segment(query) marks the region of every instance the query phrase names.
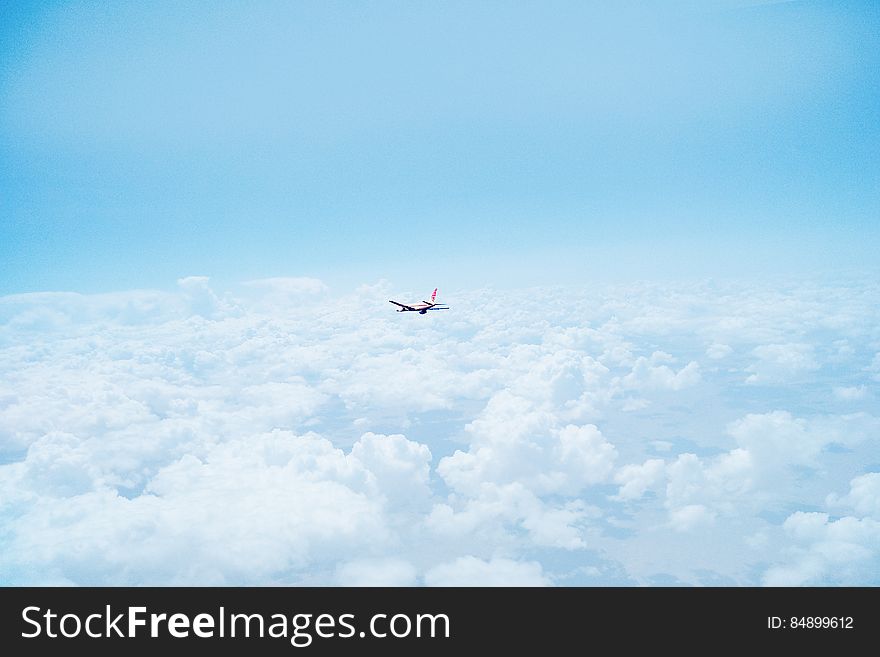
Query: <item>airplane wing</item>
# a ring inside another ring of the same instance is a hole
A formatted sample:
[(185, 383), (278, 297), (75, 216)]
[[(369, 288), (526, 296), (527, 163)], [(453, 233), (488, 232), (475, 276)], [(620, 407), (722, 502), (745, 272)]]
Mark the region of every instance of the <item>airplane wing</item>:
[(411, 306), (400, 303), (393, 300), (389, 300), (389, 302), (407, 310), (414, 311), (418, 310), (417, 309)]

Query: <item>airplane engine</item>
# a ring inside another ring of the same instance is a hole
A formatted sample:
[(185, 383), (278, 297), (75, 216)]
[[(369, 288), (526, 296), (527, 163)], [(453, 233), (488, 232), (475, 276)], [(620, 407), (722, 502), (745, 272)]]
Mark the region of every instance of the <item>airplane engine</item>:
[(427, 310), (425, 309), (419, 311), (419, 314), (426, 314)]

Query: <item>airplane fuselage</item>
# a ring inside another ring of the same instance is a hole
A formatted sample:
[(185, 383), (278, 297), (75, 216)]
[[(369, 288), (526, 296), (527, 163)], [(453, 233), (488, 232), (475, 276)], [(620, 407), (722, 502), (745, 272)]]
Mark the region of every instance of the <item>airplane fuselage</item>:
[(427, 310), (435, 306), (437, 304), (431, 304), (421, 303), (419, 304), (414, 304), (409, 307), (402, 307), (397, 309), (397, 312), (418, 312), (421, 314), (426, 314)]

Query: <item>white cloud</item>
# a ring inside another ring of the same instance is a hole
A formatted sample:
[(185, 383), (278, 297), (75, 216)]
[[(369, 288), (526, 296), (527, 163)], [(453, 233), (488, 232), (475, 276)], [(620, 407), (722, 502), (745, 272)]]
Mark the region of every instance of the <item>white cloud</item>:
[(631, 373), (622, 378), (622, 384), (625, 388), (644, 389), (666, 389), (676, 391), (695, 385), (701, 381), (701, 375), (699, 365), (696, 361), (692, 361), (678, 371), (663, 363), (670, 363), (675, 360), (668, 354), (663, 352), (654, 352), (650, 358), (639, 357), (633, 366)]
[(404, 507), (426, 500), (431, 496), (429, 485), (431, 453), (427, 446), (408, 440), (400, 434), (389, 436), (365, 433), (352, 448), (351, 457), (361, 463), (375, 479), (380, 490), (396, 505)]
[(622, 500), (635, 499), (642, 497), (646, 491), (656, 486), (664, 475), (665, 465), (663, 459), (649, 459), (640, 465), (631, 464), (621, 467), (614, 477), (614, 481), (621, 485), (617, 497)]
[(835, 443), (852, 448), (865, 441), (880, 428), (880, 419), (863, 413), (859, 413), (836, 416), (821, 416), (810, 419), (796, 418), (786, 411), (775, 411), (762, 414), (750, 414), (728, 425), (728, 433), (755, 458), (755, 464), (766, 471), (789, 464), (814, 465), (826, 447)]
[(761, 414), (750, 414), (728, 425), (728, 432), (737, 445), (728, 451), (709, 457), (699, 457), (692, 453), (681, 453), (673, 460), (650, 459), (641, 464), (625, 464), (614, 474), (614, 481), (620, 485), (618, 493), (612, 499), (624, 501), (639, 500), (649, 489), (657, 492), (668, 515), (670, 526), (680, 529), (687, 528), (720, 515), (732, 517), (751, 509), (757, 511), (776, 494), (793, 494), (801, 485), (799, 467), (818, 465), (826, 449), (832, 444), (853, 448), (865, 443), (880, 427), (880, 420), (865, 414), (803, 418), (796, 418), (784, 410)]
[(425, 574), (425, 583), (429, 586), (509, 586), (540, 587), (552, 585), (542, 571), (541, 564), (536, 562), (520, 562), (505, 558), (494, 558), (489, 561), (485, 561), (472, 556), (463, 556), (452, 562), (435, 566)]
[(378, 587), (395, 586), (399, 587), (416, 585), (418, 573), (416, 567), (408, 561), (390, 558), (382, 558), (378, 559), (360, 559), (343, 563), (338, 566), (335, 573), (335, 583), (341, 586), (359, 586)]
[[(188, 454), (160, 469), (146, 485), (144, 493), (128, 500), (109, 488), (81, 486), (74, 490), (40, 487), (43, 496), (30, 513), (11, 522), (14, 537), (7, 545), (6, 558), (20, 568), (43, 566), (48, 573), (61, 572), (68, 581), (81, 584), (104, 581), (116, 584), (130, 583), (130, 573), (137, 573), (143, 583), (224, 583), (296, 581), (306, 564), (383, 543), (388, 536), (382, 498), (373, 483), (373, 474), (320, 437), (276, 431), (215, 445), (202, 460)], [(32, 482), (30, 457), (21, 478)], [(82, 466), (74, 460), (70, 467)]]
[(669, 509), (672, 525), (685, 526), (689, 520), (712, 516), (714, 511), (735, 512), (738, 501), (753, 488), (753, 457), (747, 450), (735, 449), (710, 459), (701, 459), (690, 453), (680, 454), (677, 459), (667, 465), (667, 484), (665, 492), (665, 506)]
[(697, 504), (692, 504), (670, 510), (670, 526), (677, 531), (685, 532), (706, 524), (711, 524), (714, 519), (714, 515), (708, 508), (703, 505)]
[(177, 284), (182, 291), (190, 311), (194, 315), (210, 319), (219, 317), (231, 309), (218, 297), (209, 286), (209, 278), (205, 276), (189, 276), (178, 280)]
[(466, 427), (472, 437), (470, 451), (459, 451), (440, 460), (437, 471), (450, 487), (465, 494), (475, 495), (486, 483), (500, 484), (519, 482), (538, 493), (557, 493), (575, 495), (589, 485), (604, 482), (610, 474), (617, 452), (595, 425), (563, 425), (551, 409), (504, 391), (492, 397), (481, 415)]
[[(410, 584), (452, 581), (462, 572), (487, 581), (566, 582), (573, 572), (593, 572), (592, 582), (651, 582), (661, 575), (689, 582), (759, 583), (761, 564), (771, 563), (767, 581), (872, 581), (879, 558), (869, 539), (878, 514), (875, 474), (851, 475), (880, 460), (876, 439), (880, 427), (869, 386), (876, 367), (858, 370), (858, 355), (877, 353), (880, 293), (873, 283), (841, 288), (655, 284), (570, 290), (450, 290), (454, 311), (425, 317), (394, 313), (386, 299), (399, 291), (384, 280), (340, 295), (314, 279), (262, 279), (220, 292), (206, 277), (187, 277), (169, 292), (134, 291), (109, 294), (43, 293), (0, 297), (0, 580), (5, 583), (146, 584)], [(822, 507), (844, 518), (801, 518), (795, 511)], [(839, 414), (842, 402), (857, 402), (858, 413)], [(762, 388), (742, 385), (745, 374)]]
[(819, 368), (819, 364), (815, 359), (813, 345), (789, 343), (787, 344), (776, 344), (762, 345), (755, 348), (752, 353), (758, 360), (745, 369), (751, 373), (746, 379), (746, 383), (754, 384), (777, 383), (784, 383), (815, 370)]
[(880, 546), (880, 522), (869, 518), (858, 519), (850, 516), (832, 521), (826, 513), (797, 512), (785, 519), (784, 528), (795, 544), (787, 550), (788, 561), (769, 568), (764, 575), (763, 584), (770, 586), (841, 585), (855, 586), (876, 584), (878, 580), (877, 571), (878, 546)]
[(857, 514), (862, 517), (867, 516), (880, 520), (880, 473), (872, 472), (853, 478), (850, 483), (850, 491), (847, 495), (840, 497), (831, 493), (826, 500), (827, 505), (833, 507), (839, 506), (851, 508)]
[(507, 532), (514, 529), (526, 532), (530, 542), (539, 546), (575, 550), (585, 547), (584, 527), (602, 511), (577, 499), (559, 504), (547, 504), (540, 497), (520, 483), (499, 484), (485, 483), (477, 495), (470, 496), (455, 504), (445, 503), (436, 504), (424, 523), (429, 532), (439, 539), (458, 541), (469, 536), (479, 535), (477, 542), (482, 544), (487, 538), (496, 543), (514, 541), (514, 536), (506, 536)]

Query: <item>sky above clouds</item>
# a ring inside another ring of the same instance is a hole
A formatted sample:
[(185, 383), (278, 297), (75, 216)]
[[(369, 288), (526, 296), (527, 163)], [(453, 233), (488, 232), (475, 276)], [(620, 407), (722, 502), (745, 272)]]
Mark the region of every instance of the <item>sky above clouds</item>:
[(878, 4), (854, 0), (651, 2), (301, 2), (117, 5), (83, 2), (4, 3), (0, 33), (0, 293), (52, 290), (99, 292), (140, 288), (171, 289), (178, 278), (203, 274), (225, 284), (281, 276), (312, 276), (346, 289), (384, 278), (421, 287), (585, 283), (601, 279), (828, 271), (874, 265), (880, 210), (880, 53)]
[[(831, 585), (880, 583), (880, 268), (880, 7), (857, 0), (560, 2), (315, 2), (98, 4), (78, 1), (5, 3), (0, 10), (0, 584), (641, 585)], [(436, 286), (451, 310), (426, 316), (394, 313), (387, 299), (420, 300)]]

